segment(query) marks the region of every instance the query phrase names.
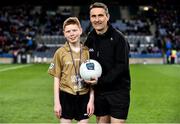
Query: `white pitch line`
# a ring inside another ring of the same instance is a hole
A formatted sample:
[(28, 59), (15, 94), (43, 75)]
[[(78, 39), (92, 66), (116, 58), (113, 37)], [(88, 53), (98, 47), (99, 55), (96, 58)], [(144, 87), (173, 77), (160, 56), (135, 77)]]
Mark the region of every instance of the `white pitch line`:
[(0, 72), (2, 72), (6, 71), (11, 70), (22, 68), (30, 66), (32, 66), (32, 64), (27, 64), (29, 65), (20, 65), (7, 68), (1, 69), (0, 68)]

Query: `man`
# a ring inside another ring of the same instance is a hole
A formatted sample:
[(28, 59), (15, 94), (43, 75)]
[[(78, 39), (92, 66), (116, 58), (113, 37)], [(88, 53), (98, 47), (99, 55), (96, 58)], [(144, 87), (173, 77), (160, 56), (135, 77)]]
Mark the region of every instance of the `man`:
[(95, 114), (97, 119), (97, 123), (124, 123), (127, 118), (130, 102), (130, 81), (129, 58), (128, 56), (130, 47), (128, 43), (121, 32), (113, 28), (109, 21), (110, 16), (106, 5), (102, 3), (96, 2), (90, 6), (90, 21), (92, 25), (93, 29), (89, 34), (85, 43), (85, 44), (89, 49), (90, 54), (90, 58), (97, 60), (101, 64), (102, 68), (102, 76), (98, 80), (97, 85), (94, 85), (95, 99)]

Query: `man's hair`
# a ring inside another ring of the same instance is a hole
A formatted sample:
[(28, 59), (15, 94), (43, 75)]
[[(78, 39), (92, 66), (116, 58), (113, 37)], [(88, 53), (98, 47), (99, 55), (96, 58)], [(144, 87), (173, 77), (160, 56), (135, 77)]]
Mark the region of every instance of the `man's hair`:
[(74, 24), (78, 25), (79, 28), (81, 28), (80, 22), (79, 21), (77, 17), (70, 17), (66, 19), (63, 24), (63, 31), (67, 25)]
[(89, 11), (94, 8), (103, 8), (105, 11), (106, 15), (109, 15), (109, 12), (107, 7), (104, 3), (98, 2), (94, 2), (96, 3), (91, 4), (89, 8)]

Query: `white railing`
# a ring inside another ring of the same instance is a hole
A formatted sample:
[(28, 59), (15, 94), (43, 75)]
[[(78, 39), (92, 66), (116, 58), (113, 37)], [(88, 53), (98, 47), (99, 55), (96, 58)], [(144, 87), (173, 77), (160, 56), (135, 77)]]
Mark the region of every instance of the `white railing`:
[[(47, 44), (45, 45), (51, 47), (60, 46), (66, 42), (65, 38), (63, 37), (65, 36), (60, 35), (62, 36), (54, 35), (53, 36), (47, 35), (43, 35), (41, 36), (37, 36), (35, 39), (37, 43), (41, 45), (42, 44)], [(129, 35), (131, 36), (126, 36), (127, 39), (130, 44), (131, 47), (135, 47), (138, 42), (139, 42), (142, 47), (145, 46), (146, 48), (148, 44), (152, 44), (153, 46), (154, 42), (154, 37), (152, 36), (141, 36)], [(82, 39), (80, 40), (85, 41), (86, 37), (81, 37)]]

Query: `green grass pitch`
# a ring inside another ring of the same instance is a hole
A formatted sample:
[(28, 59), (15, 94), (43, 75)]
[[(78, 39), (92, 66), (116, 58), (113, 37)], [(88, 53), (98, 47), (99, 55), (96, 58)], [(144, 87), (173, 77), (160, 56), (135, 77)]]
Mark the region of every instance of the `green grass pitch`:
[[(54, 115), (53, 110), (53, 78), (47, 74), (48, 64), (17, 64), (13, 65), (5, 64), (0, 64), (0, 123), (58, 123), (58, 121)], [(128, 119), (127, 120), (128, 123), (180, 123), (180, 70), (180, 65), (130, 65), (131, 73), (131, 102)], [(93, 116), (90, 120), (91, 123), (95, 123), (95, 117)]]

